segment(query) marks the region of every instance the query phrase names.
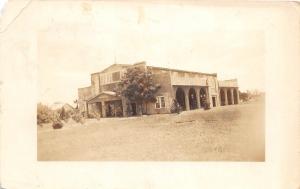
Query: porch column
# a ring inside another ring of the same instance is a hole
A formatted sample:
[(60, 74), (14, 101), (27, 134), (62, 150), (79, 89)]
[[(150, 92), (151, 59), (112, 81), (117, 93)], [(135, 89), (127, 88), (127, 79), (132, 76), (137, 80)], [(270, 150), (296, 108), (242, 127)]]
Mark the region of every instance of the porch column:
[(88, 119), (89, 110), (88, 112), (88, 102), (85, 102), (85, 107), (86, 105), (85, 110), (86, 108), (85, 115)]
[(239, 94), (239, 90), (240, 89), (236, 88), (237, 94), (237, 104), (241, 103), (240, 102)]
[(200, 109), (201, 108), (200, 105), (200, 88), (198, 89), (196, 89), (196, 96), (197, 104), (197, 108)]
[(228, 89), (224, 88), (224, 92), (225, 100), (225, 105), (228, 105), (228, 99), (227, 94), (227, 90)]
[(210, 104), (211, 109), (213, 106), (211, 102), (211, 97), (209, 91), (209, 87), (207, 87), (205, 88), (206, 94), (206, 102)]
[(106, 113), (105, 102), (103, 101), (101, 101), (102, 115), (102, 117), (106, 117)]
[(124, 117), (128, 116), (127, 107), (128, 109), (127, 104), (127, 102), (125, 98), (123, 97), (121, 98), (122, 104), (123, 117)]
[(189, 89), (184, 89), (185, 97), (185, 103), (187, 112), (189, 110), (190, 110), (189, 98), (189, 94), (188, 93)]
[(234, 102), (234, 98), (233, 91), (234, 93), (233, 88), (230, 89), (231, 99), (231, 103), (233, 106)]

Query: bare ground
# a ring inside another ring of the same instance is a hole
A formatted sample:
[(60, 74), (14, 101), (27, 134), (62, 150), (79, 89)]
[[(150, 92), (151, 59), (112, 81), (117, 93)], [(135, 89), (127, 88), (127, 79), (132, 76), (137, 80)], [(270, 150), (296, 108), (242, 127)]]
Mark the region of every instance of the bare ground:
[(103, 161), (110, 160), (119, 161), (264, 161), (265, 157), (264, 107), (264, 103), (252, 103), (248, 104), (234, 105), (222, 107), (218, 107), (207, 111), (199, 110), (184, 112), (178, 115), (170, 114), (148, 116), (127, 118), (106, 118), (99, 120), (87, 120), (84, 125), (77, 124), (69, 122), (62, 129), (54, 130), (47, 124), (42, 128), (38, 128), (37, 144), (38, 150), (38, 160), (55, 160), (64, 161), (68, 160)]

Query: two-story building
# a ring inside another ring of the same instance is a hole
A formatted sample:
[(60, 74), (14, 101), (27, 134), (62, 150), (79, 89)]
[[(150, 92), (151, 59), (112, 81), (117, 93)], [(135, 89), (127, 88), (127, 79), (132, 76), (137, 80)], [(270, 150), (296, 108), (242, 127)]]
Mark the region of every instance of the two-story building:
[(239, 102), (239, 96), (237, 79), (221, 81), (217, 81), (217, 73), (204, 73), (157, 67), (151, 66), (147, 66), (145, 62), (142, 62), (134, 64), (114, 64), (103, 70), (103, 71), (91, 74), (91, 86), (77, 89), (79, 98), (78, 103), (80, 111), (86, 115), (92, 114), (101, 117), (129, 116), (134, 115), (139, 115), (144, 110), (134, 102), (130, 102), (125, 98), (115, 92), (122, 77), (128, 68), (137, 67), (151, 71), (153, 75), (153, 81), (161, 86), (156, 95), (156, 103), (151, 103), (146, 106), (148, 114), (170, 113), (172, 104), (176, 98), (176, 100), (183, 110), (190, 110), (204, 108), (205, 104), (207, 101), (211, 108), (219, 106), (238, 104)]

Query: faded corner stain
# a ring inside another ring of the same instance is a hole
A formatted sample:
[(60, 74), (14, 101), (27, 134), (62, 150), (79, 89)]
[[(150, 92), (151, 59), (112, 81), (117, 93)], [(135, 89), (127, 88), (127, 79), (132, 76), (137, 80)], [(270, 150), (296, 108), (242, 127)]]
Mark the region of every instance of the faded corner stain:
[(86, 2), (82, 3), (81, 4), (81, 8), (83, 13), (90, 13), (92, 9), (92, 7), (90, 3)]

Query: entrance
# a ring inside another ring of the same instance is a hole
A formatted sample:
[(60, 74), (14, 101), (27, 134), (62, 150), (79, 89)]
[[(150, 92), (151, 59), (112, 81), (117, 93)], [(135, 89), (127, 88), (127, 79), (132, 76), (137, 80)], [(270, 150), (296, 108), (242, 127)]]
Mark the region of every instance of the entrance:
[(105, 103), (106, 117), (119, 117), (123, 116), (123, 109), (121, 100), (117, 100), (113, 101), (106, 101)]
[(99, 115), (99, 117), (103, 117), (102, 112), (102, 103), (100, 102), (96, 102), (96, 106), (97, 112)]
[(190, 89), (188, 95), (189, 93), (189, 101), (190, 109), (192, 110), (197, 108), (197, 104), (196, 93), (195, 89), (191, 88)]
[(200, 91), (200, 107), (203, 108), (205, 107), (206, 99), (206, 93), (204, 88), (201, 88)]
[(185, 94), (183, 90), (184, 89), (178, 88), (176, 91), (176, 99), (182, 110), (186, 110), (185, 99)]
[(136, 103), (131, 103), (131, 108), (132, 114), (133, 116), (137, 115), (136, 107)]
[(232, 105), (233, 103), (232, 102), (232, 98), (230, 89), (228, 89), (227, 92), (228, 105)]
[(213, 107), (216, 107), (216, 97), (212, 97)]
[(226, 102), (225, 97), (225, 93), (223, 89), (220, 89), (220, 94), (221, 106), (224, 106), (225, 104), (225, 100)]

